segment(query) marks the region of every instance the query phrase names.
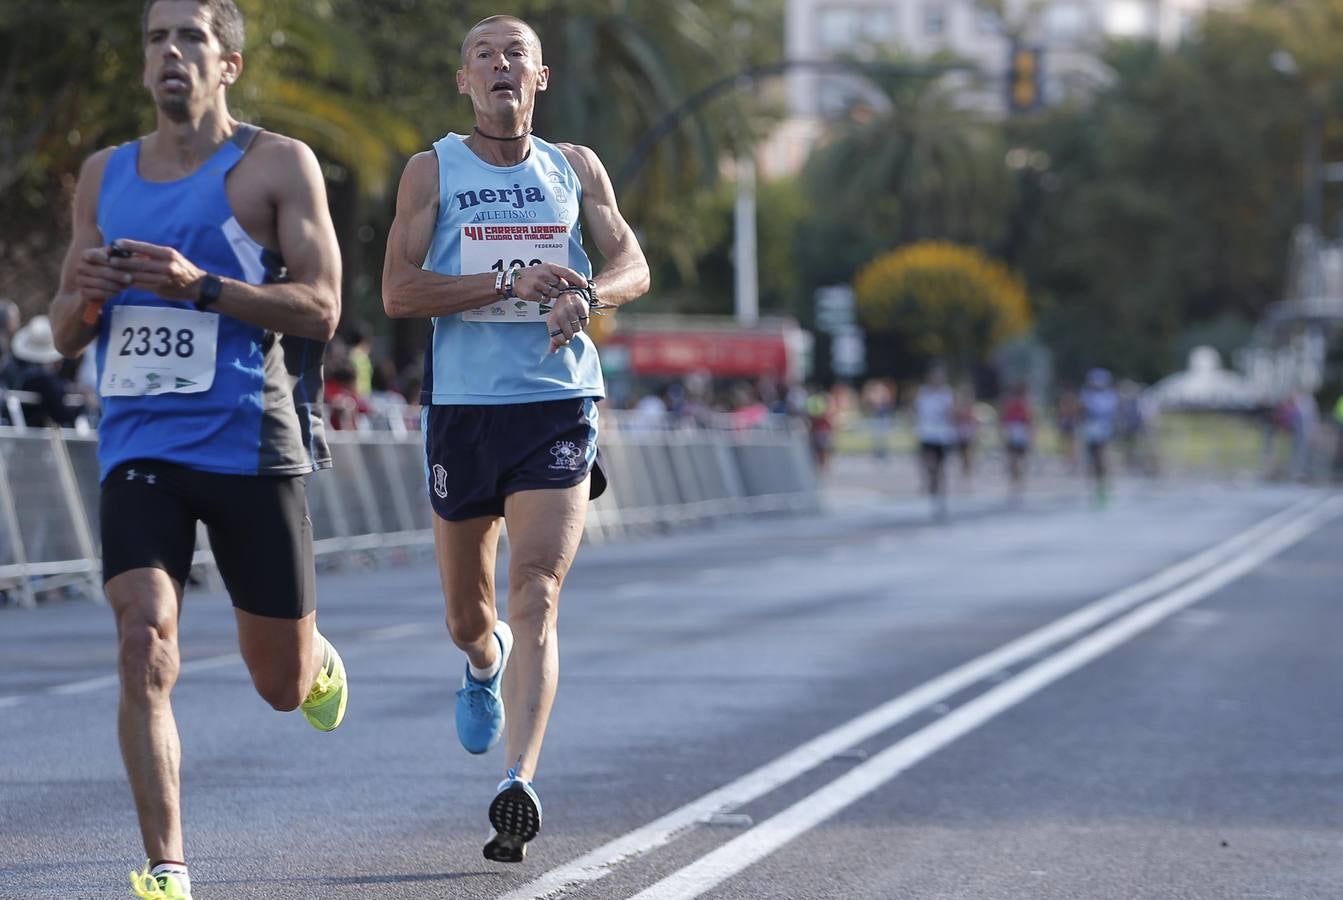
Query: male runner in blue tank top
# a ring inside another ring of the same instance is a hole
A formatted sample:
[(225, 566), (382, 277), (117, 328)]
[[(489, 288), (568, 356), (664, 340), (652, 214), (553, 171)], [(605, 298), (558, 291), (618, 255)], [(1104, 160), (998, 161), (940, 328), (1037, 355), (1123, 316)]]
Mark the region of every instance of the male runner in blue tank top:
[[(590, 148), (543, 141), (530, 134), (536, 92), (546, 88), (549, 75), (535, 30), (517, 18), (495, 15), (471, 28), (463, 42), (457, 87), (473, 104), (476, 125), (468, 136), (450, 134), (408, 162), (399, 187), (396, 217), (389, 233), (383, 283), (385, 308), (391, 317), (433, 317), (422, 399), (429, 488), (449, 634), (468, 659), (455, 711), (458, 736), (471, 753), (485, 753), (501, 738), (507, 708), (506, 774), (488, 811), (495, 832), (483, 850), (490, 860), (518, 863), (541, 826), (541, 804), (532, 784), (558, 678), (557, 612), (560, 592), (583, 533), (587, 502), (606, 487), (596, 455), (597, 410), (604, 388), (594, 344), (584, 330), (594, 306), (621, 305), (648, 291), (648, 265), (632, 231), (621, 215), (606, 169)], [(497, 543), (505, 520), (509, 535), (508, 623), (498, 620), (494, 584)], [(595, 279), (581, 242), (580, 210), (606, 265)]]
[(242, 72), (243, 20), (233, 0), (148, 0), (144, 13), (144, 83), (157, 105), (157, 130), (136, 141), (97, 152), (83, 165), (76, 190), (72, 239), (50, 314), (60, 351), (72, 357), (95, 340), (103, 415), (99, 427), (103, 577), (119, 634), (119, 736), (149, 863), (131, 877), (136, 897), (190, 897), (180, 815), (180, 744), (169, 697), (180, 668), (177, 625), (199, 520), (206, 523), (215, 560), (235, 608), (241, 653), (260, 696), (278, 710), (301, 708), (314, 727), (330, 732), (343, 717), (347, 692), (341, 659), (315, 627), (314, 565), (303, 475), (330, 465), (320, 420), (321, 358), (339, 317), (340, 259), (319, 166), (310, 149), (297, 141), (238, 123), (228, 112), (226, 93)]

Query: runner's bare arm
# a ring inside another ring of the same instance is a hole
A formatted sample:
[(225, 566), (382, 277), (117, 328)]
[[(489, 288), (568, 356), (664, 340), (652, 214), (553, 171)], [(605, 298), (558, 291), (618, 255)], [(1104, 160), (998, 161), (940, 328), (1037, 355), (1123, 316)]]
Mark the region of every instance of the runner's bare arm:
[(583, 193), (582, 210), (591, 236), (606, 262), (595, 276), (600, 302), (620, 306), (643, 295), (650, 289), (650, 275), (647, 261), (634, 233), (619, 209), (614, 189), (604, 165), (592, 150), (584, 146), (569, 144), (558, 144), (578, 176)]
[(78, 179), (73, 206), (71, 241), (63, 262), (58, 290), (50, 305), (49, 315), (56, 347), (63, 355), (73, 358), (81, 352), (97, 334), (97, 326), (86, 321), (86, 310), (96, 312), (104, 301), (125, 289), (129, 284), (130, 276), (111, 267), (97, 222), (97, 206), (103, 172), (113, 148), (108, 148), (91, 155), (83, 165)]
[[(482, 307), (501, 298), (495, 290), (495, 273), (452, 276), (423, 269), (439, 212), (439, 174), (437, 156), (433, 151), (425, 151), (411, 158), (406, 165), (398, 191), (396, 215), (388, 235), (383, 276), (384, 308), (390, 318), (410, 318), (448, 315)], [(544, 300), (546, 288), (557, 279), (579, 284), (586, 283), (581, 275), (566, 267), (549, 263), (522, 269), (513, 285), (517, 297), (530, 300)]]
[[(255, 285), (224, 277), (219, 298), (210, 309), (275, 332), (326, 341), (334, 335), (340, 316), (341, 263), (339, 249), (330, 215), (320, 166), (311, 149), (301, 142), (265, 132), (250, 151), (261, 156), (255, 169), (266, 173), (274, 206), (278, 250), (285, 263), (288, 279), (283, 283)], [(133, 285), (168, 299), (194, 301), (199, 297), (202, 279), (209, 274), (173, 248), (124, 239), (116, 243), (135, 254), (132, 258), (114, 258), (111, 265), (135, 275)]]

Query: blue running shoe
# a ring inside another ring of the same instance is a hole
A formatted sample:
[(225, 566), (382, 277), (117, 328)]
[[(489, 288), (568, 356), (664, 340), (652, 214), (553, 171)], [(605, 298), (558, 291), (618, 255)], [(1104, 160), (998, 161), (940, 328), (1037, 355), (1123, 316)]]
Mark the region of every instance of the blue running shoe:
[(507, 778), (500, 783), (497, 793), (489, 809), (489, 817), (495, 832), (482, 850), (484, 857), (494, 862), (521, 863), (525, 856), (527, 842), (535, 838), (541, 829), (542, 817), (541, 804), (532, 784), (516, 777), (516, 769), (510, 769)]
[(468, 663), (461, 688), (457, 693), (455, 717), (458, 736), (464, 748), (472, 754), (484, 754), (496, 745), (504, 730), (505, 712), (500, 691), (504, 672), (513, 643), (512, 631), (505, 621), (498, 620), (493, 633), (501, 648), (499, 669), (490, 681), (482, 683), (472, 678)]

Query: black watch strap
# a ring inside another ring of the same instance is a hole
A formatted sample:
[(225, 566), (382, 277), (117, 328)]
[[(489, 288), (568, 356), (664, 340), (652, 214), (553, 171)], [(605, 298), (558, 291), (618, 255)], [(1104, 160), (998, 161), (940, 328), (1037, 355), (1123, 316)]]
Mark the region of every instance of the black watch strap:
[(198, 297), (194, 304), (196, 310), (205, 311), (219, 299), (222, 287), (222, 281), (215, 275), (205, 275), (201, 282)]

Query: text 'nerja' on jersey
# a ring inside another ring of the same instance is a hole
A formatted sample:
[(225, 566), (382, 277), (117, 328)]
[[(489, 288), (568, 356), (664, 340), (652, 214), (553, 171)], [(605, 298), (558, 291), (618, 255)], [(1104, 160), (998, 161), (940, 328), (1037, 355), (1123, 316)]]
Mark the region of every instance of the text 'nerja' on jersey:
[[(464, 142), (464, 136), (451, 133), (433, 144), (439, 167), (439, 211), (424, 269), (447, 275), (479, 274), (542, 262), (564, 265), (590, 278), (592, 266), (582, 246), (580, 222), (581, 192), (577, 175), (558, 147), (532, 136), (529, 156), (517, 166), (499, 167), (485, 163)], [(582, 332), (568, 345), (551, 354), (545, 304), (519, 300), (501, 301), (476, 310), (434, 318), (421, 399), (422, 404), (459, 405), (517, 404), (584, 397), (602, 398), (605, 393), (596, 347), (587, 334)]]
[[(129, 289), (110, 299), (102, 308), (96, 352), (102, 412), (99, 424), (99, 459), (102, 478), (123, 461), (138, 459), (162, 460), (209, 472), (248, 475), (296, 475), (331, 466), (321, 419), (323, 342), (279, 334), (212, 311), (196, 311), (193, 303), (167, 300), (142, 290)], [(139, 175), (140, 141), (119, 146), (109, 157), (101, 184), (97, 219), (104, 241), (136, 240), (174, 248), (205, 272), (255, 285), (283, 279), (283, 260), (248, 236), (234, 216), (224, 187), (227, 174), (242, 158), (259, 129), (241, 124), (234, 136), (190, 176), (167, 182), (150, 182)]]

